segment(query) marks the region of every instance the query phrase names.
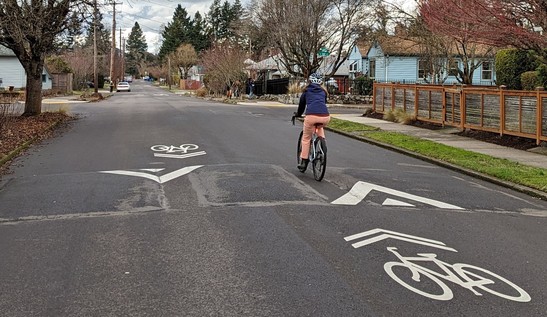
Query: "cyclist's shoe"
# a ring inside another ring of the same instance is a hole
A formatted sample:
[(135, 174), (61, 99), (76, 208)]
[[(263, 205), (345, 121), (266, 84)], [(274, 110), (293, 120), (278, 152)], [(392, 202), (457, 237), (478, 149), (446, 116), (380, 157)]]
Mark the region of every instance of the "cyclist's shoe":
[(307, 168), (309, 161), (309, 159), (301, 159), (301, 161), (299, 165), (296, 167), (298, 168), (300, 172), (305, 172)]

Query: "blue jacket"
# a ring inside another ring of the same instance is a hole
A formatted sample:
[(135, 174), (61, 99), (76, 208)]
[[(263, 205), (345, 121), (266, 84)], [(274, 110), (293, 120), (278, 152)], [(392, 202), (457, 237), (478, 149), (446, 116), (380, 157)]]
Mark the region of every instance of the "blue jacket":
[(305, 90), (300, 97), (297, 115), (300, 116), (304, 113), (304, 109), (306, 115), (329, 115), (326, 103), (327, 101), (327, 94), (320, 85), (312, 83)]

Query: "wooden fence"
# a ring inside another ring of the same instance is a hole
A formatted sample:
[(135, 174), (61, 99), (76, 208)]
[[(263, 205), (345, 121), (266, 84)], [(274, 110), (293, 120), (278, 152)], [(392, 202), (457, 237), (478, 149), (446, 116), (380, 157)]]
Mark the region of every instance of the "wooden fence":
[(382, 83), (374, 83), (373, 92), (373, 110), (380, 113), (400, 109), (415, 116), (417, 120), (458, 127), (462, 130), (466, 128), (535, 139), (538, 145), (542, 141), (547, 141), (547, 91), (517, 91), (492, 88), (483, 88), (452, 86), (413, 85)]

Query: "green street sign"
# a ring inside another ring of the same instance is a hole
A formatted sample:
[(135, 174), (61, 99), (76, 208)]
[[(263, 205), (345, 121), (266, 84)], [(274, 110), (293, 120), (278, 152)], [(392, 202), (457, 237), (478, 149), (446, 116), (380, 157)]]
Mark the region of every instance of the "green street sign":
[(330, 53), (328, 49), (324, 47), (323, 47), (321, 48), (320, 48), (317, 54), (321, 57), (325, 57), (330, 55)]

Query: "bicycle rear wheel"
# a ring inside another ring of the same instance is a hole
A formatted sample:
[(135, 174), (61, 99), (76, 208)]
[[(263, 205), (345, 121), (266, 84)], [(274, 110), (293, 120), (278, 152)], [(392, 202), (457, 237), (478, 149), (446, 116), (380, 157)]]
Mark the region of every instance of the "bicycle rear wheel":
[(312, 163), (313, 168), (313, 172), (315, 180), (320, 181), (322, 180), (325, 174), (326, 168), (327, 159), (326, 142), (324, 138), (318, 137), (315, 142), (316, 142), (315, 147), (315, 158)]
[[(301, 162), (301, 157), (300, 155), (302, 151), (302, 147), (301, 143), (303, 135), (303, 131), (301, 131), (299, 135), (297, 146), (297, 164), (299, 165)], [(300, 172), (305, 172), (303, 171), (302, 171)]]

